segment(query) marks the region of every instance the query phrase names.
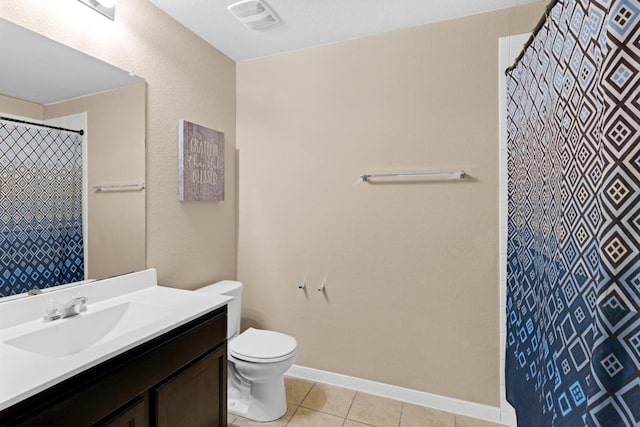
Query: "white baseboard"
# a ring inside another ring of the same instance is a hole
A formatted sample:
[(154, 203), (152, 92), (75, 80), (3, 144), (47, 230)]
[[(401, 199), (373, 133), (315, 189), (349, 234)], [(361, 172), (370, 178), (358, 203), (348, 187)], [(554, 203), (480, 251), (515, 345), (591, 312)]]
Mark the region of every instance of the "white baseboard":
[(411, 389), (344, 375), (316, 369), (294, 365), (288, 370), (287, 375), (299, 378), (331, 385), (414, 404), (428, 407), (447, 412), (480, 419), (492, 422), (515, 426), (515, 418), (507, 411), (503, 412), (500, 408), (433, 394)]

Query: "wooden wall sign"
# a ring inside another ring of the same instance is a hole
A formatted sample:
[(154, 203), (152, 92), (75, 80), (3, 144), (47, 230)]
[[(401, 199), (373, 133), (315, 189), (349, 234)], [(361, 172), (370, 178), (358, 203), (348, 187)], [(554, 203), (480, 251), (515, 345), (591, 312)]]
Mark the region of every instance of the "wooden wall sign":
[(224, 177), (225, 173), (224, 154), (224, 133), (189, 122), (185, 120), (179, 120), (179, 201), (224, 201)]

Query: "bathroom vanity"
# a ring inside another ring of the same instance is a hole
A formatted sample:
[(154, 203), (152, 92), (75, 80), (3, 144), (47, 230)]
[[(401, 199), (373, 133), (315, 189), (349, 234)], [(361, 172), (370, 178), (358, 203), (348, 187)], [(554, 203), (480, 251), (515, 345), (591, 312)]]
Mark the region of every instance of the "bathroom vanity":
[(155, 283), (155, 270), (149, 270), (74, 288), (60, 298), (72, 297), (80, 292), (88, 298), (88, 309), (73, 317), (47, 322), (37, 319), (15, 324), (8, 319), (22, 308), (33, 315), (36, 309), (25, 304), (42, 306), (48, 295), (42, 295), (0, 304), (0, 351), (2, 362), (0, 369), (0, 426), (193, 426), (226, 426), (227, 324), (227, 297), (211, 300), (189, 291), (158, 287)]

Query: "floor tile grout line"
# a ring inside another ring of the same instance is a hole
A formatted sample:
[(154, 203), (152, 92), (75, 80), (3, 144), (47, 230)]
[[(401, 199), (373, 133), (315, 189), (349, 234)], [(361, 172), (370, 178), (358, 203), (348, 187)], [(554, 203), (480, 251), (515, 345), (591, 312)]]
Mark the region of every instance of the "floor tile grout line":
[(356, 398), (359, 392), (356, 391), (349, 407), (345, 416), (345, 420), (349, 419), (349, 414), (352, 408)]
[(316, 382), (312, 382), (312, 384), (311, 386), (305, 395), (302, 399), (300, 403), (299, 407), (302, 406), (302, 405), (304, 401), (309, 395), (311, 392), (311, 391), (316, 384)]
[[(296, 409), (292, 415), (287, 421), (284, 427), (288, 426), (295, 415), (299, 410), (299, 409), (303, 407), (302, 404), (307, 397), (310, 393), (314, 386), (315, 386), (316, 382), (312, 382), (311, 386), (307, 392), (301, 400)], [(289, 402), (287, 402), (287, 405), (289, 405)]]
[(299, 407), (304, 407), (305, 409), (309, 409), (314, 410), (311, 408), (306, 407), (308, 406), (303, 406), (303, 404), (306, 399), (309, 395), (317, 383), (318, 382), (313, 382), (312, 385), (308, 391), (302, 399), (299, 405)]
[[(354, 402), (356, 396), (358, 392), (357, 391), (341, 387), (322, 383), (315, 382), (303, 400), (303, 401), (299, 406), (309, 410), (336, 417), (341, 418), (346, 421), (348, 418), (348, 414)], [(341, 415), (324, 411), (321, 409), (316, 408), (312, 408), (308, 406), (304, 406), (303, 404), (306, 399), (311, 393), (313, 389), (317, 384), (321, 384), (332, 388), (347, 391), (353, 391), (354, 394), (345, 415)]]
[(399, 415), (397, 427), (401, 427), (402, 415), (405, 402), (397, 400), (400, 404), (400, 417)]
[[(302, 406), (298, 405), (295, 410), (285, 424), (285, 427), (289, 425), (291, 421), (300, 408)], [(286, 404), (289, 405), (289, 403)]]

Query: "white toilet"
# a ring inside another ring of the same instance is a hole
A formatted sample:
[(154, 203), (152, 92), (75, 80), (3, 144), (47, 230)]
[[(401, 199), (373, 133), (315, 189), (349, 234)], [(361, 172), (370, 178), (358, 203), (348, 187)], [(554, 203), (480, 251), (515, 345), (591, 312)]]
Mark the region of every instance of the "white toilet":
[(196, 290), (200, 292), (232, 296), (234, 299), (228, 303), (228, 329), (227, 333), (228, 345), (228, 412), (253, 420), (262, 422), (275, 420), (284, 415), (287, 409), (284, 379), (284, 374), (292, 365), (296, 356), (297, 342), (293, 337), (276, 332), (251, 328), (240, 334), (242, 282), (225, 280)]

